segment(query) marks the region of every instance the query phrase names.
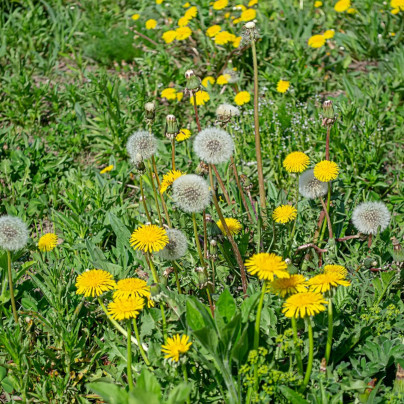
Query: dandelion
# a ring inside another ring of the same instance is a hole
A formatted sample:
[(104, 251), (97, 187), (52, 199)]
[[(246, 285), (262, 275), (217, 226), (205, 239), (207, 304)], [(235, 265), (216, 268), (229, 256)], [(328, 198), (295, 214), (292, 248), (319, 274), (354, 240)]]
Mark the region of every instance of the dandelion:
[(157, 21), (153, 19), (150, 19), (146, 21), (145, 25), (146, 29), (150, 30), (155, 28), (157, 25)]
[(353, 14), (357, 13), (357, 10), (356, 9), (351, 7), (351, 9), (350, 7), (347, 11), (347, 13), (352, 15)]
[(210, 26), (206, 31), (206, 35), (211, 38), (216, 36), (221, 30), (221, 26), (219, 25), (212, 25), (214, 26)]
[(169, 240), (168, 244), (158, 254), (161, 259), (169, 261), (173, 261), (177, 260), (185, 255), (187, 251), (187, 239), (183, 232), (177, 229), (169, 229), (166, 231)]
[(364, 202), (359, 205), (354, 209), (352, 217), (352, 221), (356, 229), (361, 233), (368, 235), (376, 235), (380, 228), (380, 232), (384, 231), (388, 226), (390, 221), (390, 213), (386, 206), (383, 202)]
[(78, 275), (75, 285), (77, 289), (76, 294), (84, 294), (85, 297), (90, 297), (99, 296), (105, 292), (111, 290), (115, 288), (116, 284), (112, 276), (109, 272), (99, 269), (94, 269), (83, 272), (85, 273)]
[(203, 87), (207, 88), (209, 83), (211, 84), (209, 85), (211, 85), (215, 84), (215, 80), (214, 77), (210, 76), (208, 76), (204, 78), (201, 83)]
[(113, 300), (108, 306), (108, 314), (115, 320), (136, 319), (140, 312), (144, 307), (144, 298), (137, 296), (126, 298), (118, 298)]
[(164, 175), (161, 183), (160, 192), (162, 194), (172, 185), (175, 180), (183, 175), (184, 175), (184, 173), (178, 170), (172, 170), (170, 171)]
[(151, 295), (150, 288), (144, 280), (137, 278), (127, 278), (118, 281), (116, 285), (116, 290), (113, 295), (113, 299), (119, 299), (124, 298), (126, 299), (132, 297), (138, 297), (145, 298), (149, 301)]
[(223, 72), (223, 74), (230, 76), (230, 78), (228, 78), (228, 82), (233, 84), (234, 83), (238, 82), (240, 77), (239, 76), (237, 73), (237, 69), (235, 68), (226, 68)]
[(46, 251), (51, 251), (56, 247), (58, 239), (57, 235), (53, 233), (47, 233), (42, 236), (41, 237), (38, 242), (38, 249), (43, 252)]
[(283, 167), (290, 173), (300, 173), (304, 171), (310, 163), (310, 159), (309, 158), (305, 153), (297, 151), (298, 152), (293, 152), (287, 155), (283, 162)]
[(232, 117), (239, 116), (240, 114), (240, 110), (236, 107), (232, 105), (228, 104), (220, 104), (216, 110), (216, 115), (218, 120), (225, 123), (229, 122)]
[(310, 37), (308, 41), (308, 45), (313, 48), (318, 48), (322, 47), (325, 43), (325, 38), (323, 35), (319, 34), (318, 35), (314, 35)]
[(294, 207), (290, 205), (281, 205), (274, 210), (272, 216), (276, 223), (282, 223), (284, 224), (294, 220), (297, 216), (297, 209)]
[(183, 97), (183, 92), (179, 92), (176, 94), (176, 98), (179, 103), (182, 99)]
[(133, 14), (131, 17), (131, 19), (135, 21), (139, 19), (140, 18), (140, 14)]
[(285, 261), (279, 256), (273, 253), (258, 253), (249, 258), (246, 262), (245, 265), (248, 271), (252, 275), (257, 275), (259, 279), (273, 281), (275, 276), (279, 278), (289, 278), (289, 274), (287, 271), (287, 265)]
[(230, 135), (224, 130), (216, 128), (207, 128), (198, 133), (194, 141), (194, 150), (196, 154), (200, 159), (208, 164), (219, 164), (228, 161), (232, 155), (234, 150), (234, 143)]
[(191, 131), (189, 129), (183, 128), (181, 129), (180, 129), (179, 133), (176, 137), (176, 141), (181, 142), (188, 139), (191, 135)]
[(217, 78), (216, 83), (219, 85), (223, 85), (228, 83), (230, 78), (231, 78), (230, 75), (222, 74), (224, 75), (221, 75)]
[(26, 225), (20, 218), (12, 216), (6, 215), (1, 217), (0, 218), (0, 248), (7, 251), (15, 251), (20, 250), (25, 247), (28, 242), (29, 235), (28, 230)]
[(165, 355), (165, 359), (170, 359), (176, 362), (178, 362), (181, 356), (186, 353), (190, 348), (193, 342), (189, 342), (189, 336), (185, 335), (180, 336), (178, 333), (171, 338), (167, 338), (165, 345), (162, 345), (162, 351)]
[(195, 213), (200, 212), (206, 208), (210, 204), (211, 198), (211, 194), (208, 183), (202, 178), (194, 174), (187, 174), (189, 175), (184, 175), (175, 180), (173, 184), (173, 199), (177, 206), (184, 211), (190, 213)]
[(293, 294), (297, 293), (306, 292), (307, 290), (306, 284), (307, 282), (304, 276), (299, 274), (295, 274), (290, 276), (289, 278), (279, 278), (272, 281), (269, 285), (269, 290), (274, 293), (283, 297)]
[(214, 40), (217, 45), (224, 45), (235, 40), (235, 35), (230, 33), (227, 31), (221, 31), (215, 36), (215, 40)]
[(339, 169), (338, 165), (334, 162), (326, 160), (325, 160), (316, 164), (314, 168), (314, 176), (319, 180), (323, 182), (328, 182), (336, 179), (338, 175)]
[(240, 45), (242, 38), (243, 37), (239, 36), (237, 37), (236, 37), (232, 43), (232, 44), (234, 48), (238, 48)]
[[(170, 30), (163, 33), (162, 38), (167, 44), (173, 42), (176, 38), (177, 34), (176, 31), (172, 30)], [(174, 89), (169, 89), (172, 90)]]
[(256, 10), (254, 9), (248, 9), (242, 12), (240, 17), (241, 21), (247, 22), (250, 21), (254, 20), (256, 17)]
[(315, 292), (322, 293), (329, 291), (332, 287), (336, 287), (339, 285), (345, 286), (349, 286), (350, 282), (345, 280), (345, 277), (340, 273), (336, 271), (328, 271), (328, 272), (321, 274), (315, 276), (308, 280), (308, 285), (311, 291)]
[(218, 0), (213, 3), (213, 9), (216, 10), (220, 10), (226, 8), (228, 4), (228, 0)]
[(192, 6), (185, 12), (184, 16), (189, 19), (195, 18), (197, 15), (197, 8), (196, 6)]
[(251, 7), (257, 4), (258, 4), (258, 0), (250, 0), (248, 4), (249, 7)]
[(315, 1), (314, 6), (316, 8), (318, 8), (322, 6), (324, 4), (320, 1)]
[(290, 83), (289, 81), (279, 80), (277, 84), (277, 92), (281, 93), (285, 93), (288, 89), (290, 87)]
[(181, 17), (178, 21), (178, 25), (179, 27), (183, 27), (187, 26), (190, 22), (190, 19), (189, 19), (184, 16), (185, 17)]
[(157, 147), (157, 142), (154, 136), (148, 132), (143, 130), (135, 132), (128, 139), (126, 147), (132, 163), (135, 164), (139, 163), (139, 160), (145, 160), (151, 157), (156, 153)]
[(190, 37), (192, 33), (192, 30), (188, 27), (180, 27), (175, 30), (176, 34), (176, 39), (180, 41), (183, 40), (184, 40)]
[(329, 29), (331, 30), (326, 30), (323, 34), (324, 38), (326, 39), (330, 39), (334, 37), (335, 35), (335, 30), (333, 29)]
[[(209, 95), (206, 91), (200, 90), (195, 93), (196, 101), (196, 105), (198, 106), (203, 105), (208, 101), (210, 100), (210, 96)], [(192, 96), (190, 99), (191, 104), (194, 105), (194, 99)]]
[(246, 91), (242, 91), (235, 95), (234, 100), (235, 103), (240, 106), (250, 102), (251, 98), (250, 94)]
[(310, 169), (301, 174), (299, 178), (299, 190), (300, 194), (309, 199), (315, 199), (319, 197), (323, 196), (327, 193), (328, 189), (328, 183), (320, 181), (314, 177), (314, 170)]
[(347, 269), (343, 266), (339, 265), (325, 265), (324, 268), (324, 273), (337, 273), (343, 277), (346, 277), (348, 273)]
[(109, 165), (107, 166), (99, 172), (101, 173), (99, 174), (102, 174), (107, 173), (113, 170), (114, 168), (114, 166), (113, 165)]
[(349, 0), (338, 0), (334, 7), (335, 11), (339, 12), (343, 12), (347, 10), (351, 7), (351, 1)]
[(404, 0), (391, 0), (390, 5), (392, 8), (391, 13), (395, 15), (396, 13), (397, 15), (400, 11), (404, 11)]
[(140, 250), (144, 252), (156, 252), (162, 250), (168, 242), (168, 237), (166, 233), (166, 230), (156, 225), (151, 224), (147, 225), (143, 225), (135, 230), (132, 234), (130, 238), (130, 245), (136, 250)]
[[(232, 236), (239, 233), (241, 231), (242, 227), (241, 223), (236, 219), (232, 218), (225, 218), (225, 221), (228, 228)], [(220, 220), (216, 222), (217, 225), (223, 234), (226, 235), (225, 229), (224, 228)]]
[(164, 0), (156, 0), (156, 4), (160, 5), (161, 4), (162, 4)]
[(163, 90), (162, 90), (161, 94), (161, 98), (165, 98), (168, 100), (174, 100), (176, 99), (176, 95), (177, 91), (175, 88), (167, 88)]
[(325, 306), (324, 305), (328, 303), (321, 294), (315, 292), (309, 291), (293, 294), (287, 299), (283, 305), (282, 311), (285, 315), (285, 316), (290, 318), (292, 317), (297, 318), (299, 317), (304, 318), (308, 316), (313, 316), (325, 310)]

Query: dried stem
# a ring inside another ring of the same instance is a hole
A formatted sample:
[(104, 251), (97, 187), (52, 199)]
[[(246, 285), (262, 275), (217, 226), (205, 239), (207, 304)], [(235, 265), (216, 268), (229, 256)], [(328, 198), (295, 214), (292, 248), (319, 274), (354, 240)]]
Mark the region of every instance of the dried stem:
[(141, 196), (143, 205), (148, 221), (151, 222), (152, 220), (149, 212), (147, 206), (144, 194), (143, 184), (142, 175), (140, 175), (139, 178), (139, 183), (141, 192)]
[(195, 116), (198, 129), (198, 133), (199, 132), (201, 131), (201, 127), (199, 119), (198, 111), (196, 101), (196, 92), (193, 92), (192, 97), (193, 95), (193, 103)]
[[(224, 185), (223, 181), (220, 176), (215, 165), (213, 164), (212, 163), (212, 167), (215, 173), (215, 175), (219, 184), (219, 185), (229, 207), (232, 207), (232, 204), (230, 198)], [(233, 212), (234, 214), (234, 211)]]
[(329, 233), (329, 239), (333, 239), (333, 234), (331, 221), (329, 215), (328, 210), (326, 206), (322, 197), (320, 197), (321, 205), (322, 203), (323, 209), (324, 211), (326, 216)]

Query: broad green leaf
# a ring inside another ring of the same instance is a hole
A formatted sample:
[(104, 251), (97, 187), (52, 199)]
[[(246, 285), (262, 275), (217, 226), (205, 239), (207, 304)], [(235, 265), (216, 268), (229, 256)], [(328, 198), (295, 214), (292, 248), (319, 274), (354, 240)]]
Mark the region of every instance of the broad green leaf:
[(90, 383), (85, 386), (89, 389), (101, 397), (105, 401), (109, 404), (128, 404), (128, 398), (129, 400), (128, 394), (124, 389), (114, 384), (110, 383), (100, 382)]
[(142, 389), (146, 392), (149, 393), (153, 393), (151, 394), (155, 395), (159, 400), (161, 396), (161, 387), (155, 375), (145, 368), (144, 367), (140, 376), (139, 376), (137, 380), (136, 386), (137, 390), (138, 388)]
[(279, 388), (284, 396), (288, 399), (291, 404), (309, 404), (309, 402), (307, 401), (297, 393), (293, 390), (285, 386), (279, 386)]
[(185, 403), (189, 396), (191, 391), (191, 387), (187, 384), (185, 383), (181, 383), (172, 390), (169, 395), (166, 404), (180, 404)]
[(236, 305), (234, 299), (227, 288), (222, 292), (216, 303), (216, 309), (225, 320), (225, 322), (229, 322), (232, 318), (234, 315), (236, 311)]

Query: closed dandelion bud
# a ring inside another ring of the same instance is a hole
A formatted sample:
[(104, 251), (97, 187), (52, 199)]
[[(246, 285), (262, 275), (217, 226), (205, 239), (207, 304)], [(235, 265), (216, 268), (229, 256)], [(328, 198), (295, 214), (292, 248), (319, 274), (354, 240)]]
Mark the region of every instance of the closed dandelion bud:
[(146, 172), (146, 168), (144, 163), (140, 154), (137, 154), (136, 159), (135, 167), (139, 174), (142, 175)]
[(155, 115), (156, 107), (154, 102), (147, 102), (145, 105), (145, 116), (146, 120), (151, 121), (153, 121), (155, 117)]
[(195, 270), (197, 274), (198, 278), (198, 282), (200, 289), (205, 288), (207, 284), (208, 280), (208, 278), (205, 270), (201, 267), (197, 267)]
[(193, 70), (187, 70), (185, 74), (185, 79), (186, 77), (187, 82), (186, 86), (187, 90), (194, 92), (198, 91), (199, 88), (201, 83), (200, 78), (195, 75)]
[(256, 25), (252, 20), (244, 25), (244, 28), (242, 33), (242, 37), (241, 44), (244, 45), (249, 43), (252, 41), (256, 41), (258, 38), (258, 33), (256, 27)]
[(326, 100), (323, 104), (323, 116), (326, 118), (334, 118), (335, 116), (334, 110), (333, 108), (333, 104), (331, 100)]
[(153, 298), (159, 296), (161, 292), (160, 284), (152, 283), (150, 287), (150, 291), (151, 295)]
[(241, 174), (240, 177), (241, 182), (244, 189), (245, 190), (250, 192), (253, 187), (253, 185), (249, 178), (244, 174)]
[(175, 139), (179, 132), (179, 129), (177, 121), (175, 116), (170, 114), (166, 116), (166, 137), (171, 140)]
[(393, 250), (393, 257), (394, 261), (401, 262), (403, 262), (404, 260), (404, 250), (397, 239), (394, 237), (392, 238)]
[(399, 365), (401, 364), (397, 364), (397, 368), (396, 379), (395, 378), (394, 384), (393, 391), (399, 393), (404, 394), (404, 369)]
[(29, 235), (28, 230), (26, 225), (20, 218), (7, 215), (0, 217), (0, 248), (7, 251), (15, 251), (20, 250), (25, 247), (28, 241)]
[(214, 248), (217, 246), (217, 241), (216, 239), (212, 239), (210, 242), (211, 247)]

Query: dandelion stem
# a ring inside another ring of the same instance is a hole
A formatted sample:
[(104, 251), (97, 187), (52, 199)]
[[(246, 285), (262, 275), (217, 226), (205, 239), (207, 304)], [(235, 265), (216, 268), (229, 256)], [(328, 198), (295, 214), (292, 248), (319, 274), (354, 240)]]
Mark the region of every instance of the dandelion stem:
[(201, 131), (201, 127), (199, 118), (197, 106), (196, 99), (196, 92), (193, 92), (193, 104), (195, 116), (198, 129), (198, 133), (199, 132)]
[(175, 170), (176, 169), (175, 164), (175, 137), (174, 137), (171, 142), (172, 144), (172, 170)]
[(372, 243), (372, 234), (369, 234), (368, 237), (368, 247), (370, 250)]
[(132, 360), (132, 353), (131, 334), (131, 322), (129, 319), (127, 322), (127, 336), (128, 334), (127, 343), (127, 376), (129, 388), (129, 392), (133, 390), (133, 385), (132, 370), (131, 366)]
[(330, 136), (331, 126), (329, 125), (327, 125), (327, 129), (326, 144), (326, 160), (330, 161), (330, 152), (329, 148), (330, 142)]
[(143, 184), (142, 175), (140, 175), (139, 178), (139, 183), (141, 194), (142, 201), (143, 205), (148, 221), (151, 222), (151, 217), (149, 212), (147, 206), (144, 194)]
[(206, 261), (207, 257), (207, 229), (206, 214), (206, 210), (203, 210), (203, 231), (204, 237), (203, 241), (204, 249), (204, 258)]
[(332, 225), (330, 219), (329, 215), (328, 210), (324, 202), (322, 197), (320, 197), (320, 200), (323, 207), (323, 209), (325, 213), (328, 227), (329, 233), (329, 239), (331, 240), (333, 237)]
[(257, 310), (256, 320), (255, 324), (254, 333), (254, 339), (253, 350), (257, 350), (259, 346), (259, 338), (260, 326), (261, 316), (263, 305), (266, 290), (267, 286), (267, 282), (264, 280), (262, 285), (261, 294)]
[[(162, 205), (165, 215), (168, 227), (171, 228), (172, 226), (171, 222), (165, 202), (163, 194), (160, 192), (159, 192)], [(158, 187), (159, 190), (160, 188), (160, 182), (157, 170), (156, 162), (155, 161), (154, 156), (152, 156), (152, 161), (153, 169), (157, 183)]]
[(298, 342), (298, 336), (297, 329), (296, 320), (293, 316), (291, 319), (291, 324), (292, 326), (294, 343), (296, 359), (298, 368), (300, 374), (303, 375), (303, 367), (300, 350)]
[(154, 182), (152, 168), (149, 160), (148, 162), (149, 174), (152, 187), (156, 206), (159, 219), (160, 226), (162, 226), (163, 222), (162, 221), (160, 209), (158, 201), (156, 188)]
[(333, 299), (329, 298), (328, 309), (328, 330), (326, 348), (325, 358), (327, 365), (329, 362), (331, 352), (333, 335), (333, 307), (332, 300)]
[[(324, 215), (326, 216), (329, 212), (331, 196), (331, 185), (329, 181), (328, 183), (328, 187), (327, 204), (326, 209), (323, 208)], [(318, 245), (320, 245), (324, 237), (325, 231), (325, 229), (327, 225), (325, 222), (323, 222), (323, 226), (321, 232), (320, 239)]]
[(227, 203), (230, 206), (228, 207), (232, 207), (232, 204), (230, 198), (224, 185), (223, 181), (218, 172), (216, 167), (213, 163), (212, 166), (212, 167), (215, 173), (217, 180), (225, 198)]
[(139, 346), (139, 350), (144, 361), (147, 366), (150, 366), (150, 363), (144, 350), (142, 346), (142, 345), (138, 328), (137, 324), (136, 319), (133, 319), (133, 324), (135, 335), (139, 343), (138, 348)]
[(297, 179), (297, 186), (296, 193), (297, 191), (296, 198), (296, 204), (295, 202), (296, 210), (296, 217), (294, 221), (293, 226), (290, 237), (289, 242), (290, 243), (288, 251), (287, 256), (289, 255), (292, 249), (293, 240), (296, 229), (296, 226), (298, 218), (298, 210), (299, 192), (299, 179)]
[(195, 213), (192, 213), (193, 225), (194, 231), (194, 235), (198, 252), (199, 257), (202, 267), (204, 267), (205, 269), (206, 266), (202, 252), (198, 234), (197, 226), (196, 217)]
[(10, 297), (14, 319), (16, 323), (17, 325), (18, 323), (18, 317), (17, 313), (15, 300), (14, 293), (12, 278), (11, 263), (11, 252), (7, 250), (8, 268), (9, 287), (10, 293)]
[(306, 318), (308, 328), (309, 342), (309, 356), (305, 375), (303, 383), (300, 390), (302, 392), (305, 390), (309, 382), (312, 370), (313, 358), (314, 347), (313, 334), (312, 326), (310, 317)]
[(148, 265), (152, 273), (154, 282), (158, 284), (159, 282), (159, 278), (157, 272), (153, 263), (152, 260), (151, 256), (149, 252), (146, 252), (145, 257)]
[(240, 269), (241, 275), (242, 284), (244, 295), (246, 295), (247, 291), (247, 280), (244, 265), (239, 249), (232, 236), (227, 225), (219, 204), (217, 200), (216, 194), (213, 181), (212, 168), (209, 164), (209, 174), (212, 196), (217, 213), (227, 236), (232, 246), (233, 251), (235, 255)]

